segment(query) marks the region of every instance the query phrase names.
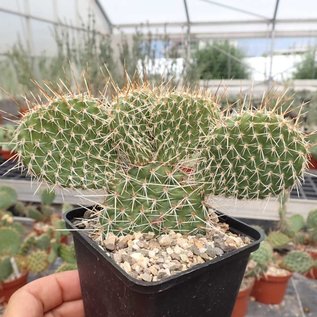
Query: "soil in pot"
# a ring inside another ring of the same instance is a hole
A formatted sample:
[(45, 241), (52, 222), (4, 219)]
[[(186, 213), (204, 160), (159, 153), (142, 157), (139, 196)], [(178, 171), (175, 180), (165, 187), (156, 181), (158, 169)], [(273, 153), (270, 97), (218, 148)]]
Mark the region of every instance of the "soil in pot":
[(288, 284), (288, 282), (292, 275), (290, 272), (280, 268), (270, 267), (264, 276), (259, 279), (255, 280), (254, 286), (252, 290), (251, 295), (257, 301), (264, 304), (269, 304), (278, 305), (283, 301)]
[(7, 281), (2, 283), (2, 290), (0, 290), (0, 298), (2, 293), (4, 302), (8, 302), (12, 294), (20, 288), (26, 284), (27, 284), (28, 274), (27, 272), (23, 272), (20, 277), (12, 279), (13, 280)]
[[(170, 232), (157, 237), (150, 233), (136, 233), (127, 237), (119, 238), (110, 234), (105, 239), (100, 231), (94, 229), (95, 240), (99, 240), (99, 245), (88, 236), (89, 226), (83, 226), (83, 221), (73, 226), (73, 219), (82, 218), (86, 210), (82, 208), (66, 213), (67, 226), (72, 229), (81, 228), (87, 230), (73, 231), (78, 265), (84, 302), (86, 317), (102, 317), (106, 316), (121, 317), (129, 317), (133, 316), (142, 317), (205, 317), (213, 316), (230, 317), (238, 290), (243, 276), (250, 252), (256, 249), (262, 237), (260, 233), (236, 220), (225, 215), (221, 216), (220, 226), (226, 227), (237, 233), (244, 233), (240, 236), (232, 233), (223, 246), (229, 247), (228, 251), (224, 251), (220, 246), (222, 240), (213, 241), (213, 245), (209, 250), (213, 250), (212, 259), (204, 259), (208, 246), (204, 245), (205, 236), (197, 236), (185, 239), (177, 233)], [(247, 235), (255, 240), (237, 249), (232, 246), (243, 236)], [(120, 249), (119, 244), (125, 246)], [(222, 254), (217, 256), (216, 251)]]
[(247, 313), (249, 302), (250, 296), (254, 283), (255, 279), (251, 277), (249, 278), (244, 278), (242, 281), (238, 295), (237, 295), (233, 311), (231, 317), (244, 317)]

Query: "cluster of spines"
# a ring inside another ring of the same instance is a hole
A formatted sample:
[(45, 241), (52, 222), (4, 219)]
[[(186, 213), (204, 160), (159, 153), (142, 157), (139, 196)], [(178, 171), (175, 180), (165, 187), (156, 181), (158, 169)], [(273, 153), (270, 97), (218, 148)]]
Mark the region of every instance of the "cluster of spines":
[(205, 220), (207, 215), (207, 211), (203, 203), (202, 188), (191, 182), (191, 176), (180, 169), (180, 167), (166, 166), (154, 163), (143, 166), (131, 168), (124, 175), (117, 175), (114, 181), (114, 184), (104, 203), (104, 208), (101, 212), (100, 217), (100, 223), (105, 226), (106, 231), (111, 231), (120, 235), (135, 231), (155, 231), (160, 232), (166, 230), (173, 230), (181, 232), (193, 232), (201, 230), (205, 228)]
[(181, 161), (190, 161), (197, 153), (203, 145), (203, 139), (215, 125), (220, 116), (219, 105), (212, 99), (203, 94), (198, 94), (194, 95), (189, 93), (176, 91), (160, 96), (156, 102), (153, 111), (153, 135), (156, 151), (156, 159), (163, 162), (178, 163)]
[(244, 111), (234, 116), (223, 118), (206, 138), (206, 144), (202, 154), (202, 162), (200, 168), (204, 175), (207, 193), (235, 197), (242, 199), (261, 199), (271, 195), (276, 196), (281, 192), (298, 184), (307, 165), (308, 144), (302, 132), (295, 126), (281, 115), (265, 109)]
[(130, 163), (140, 165), (153, 161), (153, 153), (154, 151), (152, 139), (152, 128), (151, 124), (153, 108), (156, 94), (147, 87), (143, 87), (142, 89), (136, 90), (130, 90), (123, 92), (116, 97), (112, 105), (111, 112), (111, 128), (112, 138), (122, 156)]
[(108, 110), (108, 106), (106, 102), (83, 95), (66, 97), (51, 101), (48, 105), (35, 107), (23, 117), (17, 131), (15, 142), (18, 154), (29, 173), (51, 184), (74, 188), (90, 188), (94, 189), (106, 187), (109, 174), (112, 174), (113, 164), (115, 160), (113, 146), (107, 137), (110, 133)]

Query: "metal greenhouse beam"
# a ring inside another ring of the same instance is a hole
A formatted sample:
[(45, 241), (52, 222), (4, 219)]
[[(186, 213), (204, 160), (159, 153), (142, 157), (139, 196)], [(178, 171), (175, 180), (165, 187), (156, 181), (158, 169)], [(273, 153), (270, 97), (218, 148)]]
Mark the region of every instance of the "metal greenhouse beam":
[(268, 82), (269, 88), (272, 84), (273, 78), (272, 74), (273, 70), (273, 57), (274, 53), (275, 37), (276, 33), (275, 35), (276, 20), (279, 4), (280, 0), (276, 0), (274, 12), (272, 20), (271, 38), (270, 53), (270, 58), (269, 73)]
[(110, 35), (111, 34), (113, 33), (113, 25), (107, 13), (102, 5), (99, 0), (95, 0), (96, 5), (101, 13), (109, 28)]
[[(81, 31), (88, 32), (86, 28), (82, 27), (74, 26), (70, 24), (65, 23), (58, 21), (56, 21), (29, 14), (8, 9), (0, 7), (0, 12), (2, 12), (13, 15), (37, 21), (48, 23), (53, 25), (67, 27), (67, 28)], [(101, 34), (107, 34), (106, 32), (102, 32), (96, 31), (96, 33)]]
[(187, 2), (187, 0), (183, 0), (186, 15), (187, 23), (187, 29), (185, 46), (186, 52), (185, 66), (187, 67), (189, 65), (190, 61), (190, 53), (191, 47), (190, 49), (191, 35), (191, 24), (188, 7)]
[(265, 21), (270, 21), (270, 18), (267, 17), (253, 12), (236, 7), (229, 5), (221, 3), (211, 0), (199, 0), (203, 2), (204, 2), (221, 7), (234, 11), (242, 13), (256, 17), (257, 17)]

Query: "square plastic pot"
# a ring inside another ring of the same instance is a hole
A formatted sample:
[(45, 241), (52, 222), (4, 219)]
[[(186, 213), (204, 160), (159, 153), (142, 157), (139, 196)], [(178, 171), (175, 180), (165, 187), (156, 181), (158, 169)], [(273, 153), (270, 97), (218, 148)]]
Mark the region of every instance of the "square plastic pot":
[[(256, 250), (263, 238), (260, 232), (233, 218), (221, 214), (220, 220), (228, 224), (232, 232), (244, 234), (252, 238), (252, 243), (242, 248), (227, 253), (222, 256), (208, 262), (197, 265), (183, 272), (157, 282), (146, 282), (135, 279), (130, 276), (117, 265), (107, 252), (103, 251), (84, 231), (76, 230), (72, 231), (74, 239), (76, 253), (86, 317), (210, 317), (230, 317), (250, 253)], [(66, 225), (70, 229), (76, 229), (72, 223), (73, 218), (82, 218), (85, 211), (91, 208), (79, 208), (68, 212), (65, 216)]]

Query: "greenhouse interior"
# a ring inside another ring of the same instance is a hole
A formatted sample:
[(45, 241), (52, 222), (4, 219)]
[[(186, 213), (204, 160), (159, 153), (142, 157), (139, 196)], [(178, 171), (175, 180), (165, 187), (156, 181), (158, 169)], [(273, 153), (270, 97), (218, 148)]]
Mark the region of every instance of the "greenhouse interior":
[(0, 0), (0, 317), (41, 316), (117, 317), (317, 317), (317, 2), (312, 0), (156, 0)]

